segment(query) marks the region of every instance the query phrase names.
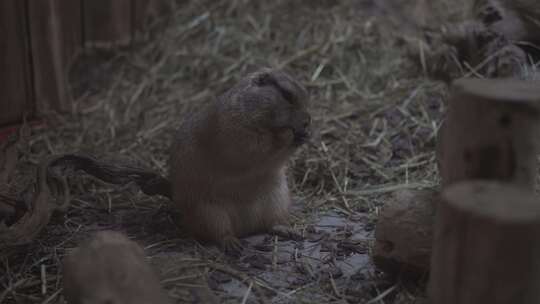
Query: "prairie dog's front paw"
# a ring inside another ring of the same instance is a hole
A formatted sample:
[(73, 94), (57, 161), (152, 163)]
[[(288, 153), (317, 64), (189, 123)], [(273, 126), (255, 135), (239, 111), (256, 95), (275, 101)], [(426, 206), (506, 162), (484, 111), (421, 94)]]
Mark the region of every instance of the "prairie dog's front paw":
[(237, 238), (233, 236), (225, 236), (221, 242), (221, 246), (225, 254), (235, 257), (239, 257), (241, 255), (244, 248), (240, 240)]
[(275, 225), (271, 228), (270, 232), (275, 235), (280, 236), (286, 239), (290, 239), (296, 241), (300, 241), (304, 240), (304, 237), (299, 233), (294, 230), (290, 227), (283, 225)]

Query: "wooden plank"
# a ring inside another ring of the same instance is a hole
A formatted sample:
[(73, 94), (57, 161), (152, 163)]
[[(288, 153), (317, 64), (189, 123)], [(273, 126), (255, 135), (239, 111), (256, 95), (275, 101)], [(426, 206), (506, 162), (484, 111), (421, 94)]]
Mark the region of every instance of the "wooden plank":
[(34, 109), (32, 102), (32, 90), (31, 81), (29, 76), (31, 67), (27, 40), (26, 15), (24, 1), (16, 0), (2, 0), (0, 3), (0, 109), (0, 125), (15, 123), (21, 120), (25, 113), (32, 114)]
[(71, 107), (71, 102), (66, 70), (67, 64), (63, 37), (63, 27), (59, 13), (60, 1), (56, 0), (33, 0), (28, 2), (29, 18), (31, 45), (31, 52), (34, 69), (34, 82), (35, 98), (38, 112), (42, 113), (49, 110), (62, 111), (68, 111)]
[(76, 54), (78, 54), (82, 48), (83, 44), (82, 37), (82, 21), (83, 23), (82, 14), (81, 0), (55, 0), (58, 3), (57, 8), (58, 14), (60, 18), (61, 30), (61, 37), (63, 45), (63, 56), (66, 63), (70, 64)]
[(131, 8), (131, 0), (83, 0), (84, 40), (85, 47), (109, 47), (129, 44), (131, 37), (131, 26), (132, 22), (131, 17), (132, 13)]
[(134, 40), (138, 39), (145, 27), (147, 21), (148, 11), (151, 6), (150, 4), (156, 0), (132, 0), (132, 39)]

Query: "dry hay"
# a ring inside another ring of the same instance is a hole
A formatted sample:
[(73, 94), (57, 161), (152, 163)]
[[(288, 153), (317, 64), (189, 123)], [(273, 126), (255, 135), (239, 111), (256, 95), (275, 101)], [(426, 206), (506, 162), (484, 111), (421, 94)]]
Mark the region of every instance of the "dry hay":
[[(368, 1), (291, 1), (179, 1), (163, 32), (158, 24), (151, 41), (113, 54), (98, 52), (80, 58), (72, 71), (74, 104), (71, 116), (48, 115), (45, 127), (34, 127), (21, 162), (33, 166), (51, 154), (83, 152), (104, 160), (150, 167), (165, 175), (170, 141), (184, 114), (223, 91), (245, 74), (261, 66), (285, 67), (306, 85), (311, 93), (314, 137), (292, 160), (290, 181), (296, 200), (296, 230), (306, 233), (320, 254), (314, 258), (300, 256), (307, 249), (263, 235), (240, 261), (230, 260), (214, 247), (198, 243), (183, 234), (174, 209), (165, 198), (144, 196), (135, 186), (111, 186), (87, 175), (71, 172), (68, 180), (72, 195), (71, 206), (67, 212), (54, 214), (50, 223), (33, 243), (15, 248), (15, 253), (0, 252), (0, 303), (49, 303), (58, 301), (62, 294), (61, 259), (92, 232), (107, 229), (122, 231), (143, 245), (151, 263), (162, 271), (163, 285), (178, 303), (189, 302), (194, 279), (203, 278), (223, 301), (237, 303), (245, 298), (250, 302), (261, 298), (256, 291), (262, 291), (276, 303), (384, 303), (416, 303), (418, 292), (416, 286), (388, 279), (375, 271), (366, 260), (379, 207), (394, 190), (432, 187), (438, 184), (434, 152), (435, 138), (444, 108), (445, 85), (426, 79), (418, 67), (406, 58), (404, 44), (385, 31), (377, 8)], [(348, 274), (339, 262), (355, 255), (359, 265)]]

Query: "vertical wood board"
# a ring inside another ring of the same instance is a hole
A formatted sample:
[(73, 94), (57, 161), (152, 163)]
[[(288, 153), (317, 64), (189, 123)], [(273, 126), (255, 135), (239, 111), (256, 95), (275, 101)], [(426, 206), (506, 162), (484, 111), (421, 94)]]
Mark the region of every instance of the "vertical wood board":
[(132, 18), (131, 4), (131, 0), (82, 0), (83, 6), (84, 21), (83, 28), (84, 43), (85, 47), (112, 47), (118, 45), (126, 45), (130, 42), (132, 30), (131, 25), (132, 25), (131, 16)]
[(53, 0), (58, 3), (57, 8), (60, 21), (60, 28), (63, 46), (63, 52), (64, 62), (69, 64), (77, 53), (82, 49), (83, 45), (82, 34), (83, 36), (83, 29), (82, 25), (83, 21), (81, 0)]
[(0, 105), (0, 125), (4, 125), (20, 121), (25, 113), (32, 114), (34, 110), (32, 102), (33, 94), (30, 75), (31, 71), (29, 48), (27, 39), (28, 37), (28, 30), (26, 24), (27, 17), (25, 9), (25, 1), (19, 0), (2, 0), (0, 3)]
[(31, 53), (34, 69), (33, 75), (36, 106), (39, 113), (49, 110), (65, 111), (70, 108), (71, 104), (68, 92), (69, 88), (66, 77), (65, 68), (64, 43), (63, 43), (61, 19), (59, 15), (59, 1), (55, 0), (33, 0), (29, 2), (28, 10), (31, 45)]

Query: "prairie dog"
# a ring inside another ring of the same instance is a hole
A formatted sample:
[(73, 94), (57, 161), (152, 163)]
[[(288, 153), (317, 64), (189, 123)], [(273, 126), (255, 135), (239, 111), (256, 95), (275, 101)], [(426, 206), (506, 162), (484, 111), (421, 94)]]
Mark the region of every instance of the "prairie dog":
[(148, 304), (152, 303), (159, 304), (167, 304), (171, 303), (166, 294), (161, 288), (158, 278), (149, 264), (145, 262), (143, 249), (138, 245), (120, 233), (109, 231), (98, 232), (94, 237), (85, 242), (64, 259), (63, 273), (64, 291), (66, 298), (70, 304)]
[(198, 239), (218, 243), (227, 251), (237, 252), (241, 248), (238, 238), (252, 234), (267, 231), (278, 225), (287, 225), (288, 210), (291, 200), (286, 178), (286, 164), (291, 155), (308, 139), (311, 117), (307, 110), (309, 98), (306, 89), (289, 75), (279, 70), (262, 69), (240, 80), (236, 85), (195, 114), (183, 122), (178, 132), (171, 152), (170, 173), (173, 201), (179, 207), (187, 230)]
[(496, 31), (505, 35), (508, 39), (516, 41), (540, 41), (540, 36), (538, 32), (540, 29), (540, 3), (536, 0), (475, 0), (473, 3), (473, 14)]

